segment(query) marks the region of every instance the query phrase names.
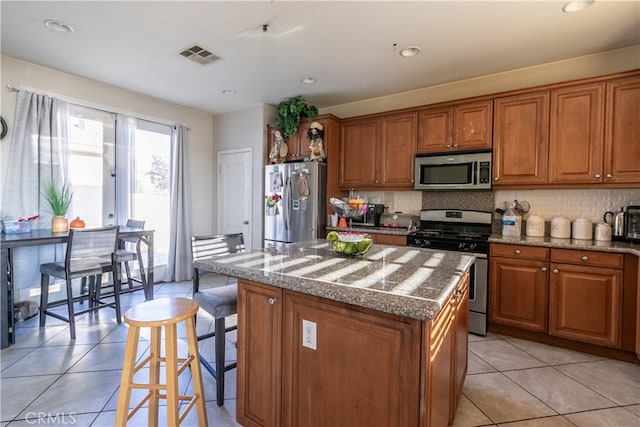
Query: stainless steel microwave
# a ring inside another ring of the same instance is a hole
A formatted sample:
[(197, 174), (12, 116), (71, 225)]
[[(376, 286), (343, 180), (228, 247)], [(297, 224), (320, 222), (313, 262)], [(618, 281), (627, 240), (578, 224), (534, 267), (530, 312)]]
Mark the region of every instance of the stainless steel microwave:
[(415, 157), (415, 189), (420, 190), (484, 190), (491, 189), (491, 170), (492, 156), (491, 152), (478, 152), (474, 153), (429, 155)]

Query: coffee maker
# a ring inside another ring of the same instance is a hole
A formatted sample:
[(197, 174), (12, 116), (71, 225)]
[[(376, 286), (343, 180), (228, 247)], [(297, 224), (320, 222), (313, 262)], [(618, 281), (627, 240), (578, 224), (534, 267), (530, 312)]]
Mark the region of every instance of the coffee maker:
[(354, 217), (351, 222), (356, 225), (363, 226), (368, 226), (375, 227), (380, 226), (380, 219), (383, 213), (385, 208), (384, 204), (368, 204), (365, 212), (362, 216)]

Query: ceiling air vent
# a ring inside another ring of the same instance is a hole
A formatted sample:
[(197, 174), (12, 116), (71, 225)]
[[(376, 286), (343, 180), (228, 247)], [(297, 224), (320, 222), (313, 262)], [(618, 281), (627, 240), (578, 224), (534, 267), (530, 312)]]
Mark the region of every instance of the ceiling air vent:
[(197, 45), (194, 45), (185, 49), (178, 54), (188, 59), (198, 63), (202, 65), (207, 65), (221, 58), (217, 56), (210, 51), (203, 48)]

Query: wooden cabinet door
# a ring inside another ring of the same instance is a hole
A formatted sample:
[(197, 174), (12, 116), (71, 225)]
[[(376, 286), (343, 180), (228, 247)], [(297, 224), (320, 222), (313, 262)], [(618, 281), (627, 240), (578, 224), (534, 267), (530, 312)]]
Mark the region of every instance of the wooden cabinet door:
[(420, 111), (418, 117), (418, 130), (417, 153), (432, 153), (450, 151), (453, 144), (453, 107), (448, 106), (444, 107), (436, 107)]
[(612, 81), (607, 83), (606, 118), (604, 172), (604, 183), (617, 183), (640, 184), (640, 76), (634, 76)]
[(363, 119), (343, 123), (341, 129), (339, 164), (340, 164), (339, 183), (340, 187), (346, 188), (355, 187), (353, 188), (374, 187), (379, 186), (378, 159), (379, 147), (377, 143), (379, 136), (379, 121), (376, 119)]
[(569, 184), (590, 183), (598, 183), (603, 181), (604, 115), (604, 82), (584, 85), (568, 87), (551, 91), (551, 121), (549, 147), (549, 183), (565, 183)]
[(493, 322), (540, 332), (547, 332), (548, 302), (548, 262), (521, 259), (492, 257), (490, 261), (490, 321)]
[[(346, 304), (330, 302), (319, 298), (285, 290), (283, 383), (284, 389), (284, 425), (294, 427), (321, 426), (418, 426), (419, 409), (421, 322), (355, 308)], [(306, 345), (303, 339), (305, 320), (315, 331), (315, 348)]]
[(549, 334), (560, 337), (611, 347), (621, 348), (622, 293), (622, 271), (615, 269), (551, 263), (552, 273), (550, 277), (550, 291)]
[(373, 239), (374, 243), (385, 245), (403, 246), (407, 246), (407, 237), (403, 235), (398, 235), (380, 234), (372, 233), (368, 235)]
[(308, 137), (308, 131), (312, 122), (306, 119), (301, 122), (297, 132), (287, 141), (288, 147), (287, 161), (289, 162), (304, 161), (304, 157), (309, 157), (310, 153), (309, 144), (310, 146), (310, 141)]
[(237, 384), (237, 402), (236, 415), (238, 422), (245, 426), (281, 426), (282, 414), (281, 358), (282, 350), (282, 290), (253, 282), (238, 280), (238, 317), (242, 320), (238, 325), (237, 355), (238, 359)]
[(542, 184), (547, 182), (548, 164), (549, 107), (549, 95), (547, 91), (498, 98), (494, 102), (493, 155), (493, 171), (494, 187), (513, 185)]
[(453, 150), (463, 150), (490, 149), (492, 146), (492, 124), (493, 102), (490, 100), (481, 102), (459, 105), (454, 108), (454, 117)]
[(425, 410), (420, 412), (423, 416), (420, 423), (420, 427), (444, 427), (449, 426), (452, 418), (453, 398), (455, 393), (453, 364), (454, 354), (455, 327), (454, 322), (454, 306), (451, 297), (444, 305), (436, 318), (430, 324), (430, 328), (425, 328), (428, 335), (423, 339), (424, 345), (423, 354), (426, 359), (423, 363), (427, 374), (423, 381), (425, 385), (424, 395), (425, 399)]
[(417, 137), (417, 126), (418, 112), (411, 112), (381, 117), (381, 148), (382, 156), (378, 159), (380, 163), (380, 183), (383, 187), (388, 188), (400, 189), (407, 188), (413, 189), (414, 185), (414, 171)]

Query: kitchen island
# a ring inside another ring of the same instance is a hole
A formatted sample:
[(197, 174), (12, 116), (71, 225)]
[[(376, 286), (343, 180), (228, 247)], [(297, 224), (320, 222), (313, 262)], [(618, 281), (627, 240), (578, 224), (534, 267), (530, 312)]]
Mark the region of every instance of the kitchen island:
[(459, 253), (380, 245), (376, 245), (362, 257), (350, 258), (335, 256), (324, 239), (287, 245), (279, 250), (261, 250), (194, 261), (195, 267), (238, 278), (238, 349), (237, 420), (245, 426), (303, 426), (307, 425), (390, 426), (445, 426), (452, 422), (466, 373), (468, 316), (468, 273), (475, 257)]

